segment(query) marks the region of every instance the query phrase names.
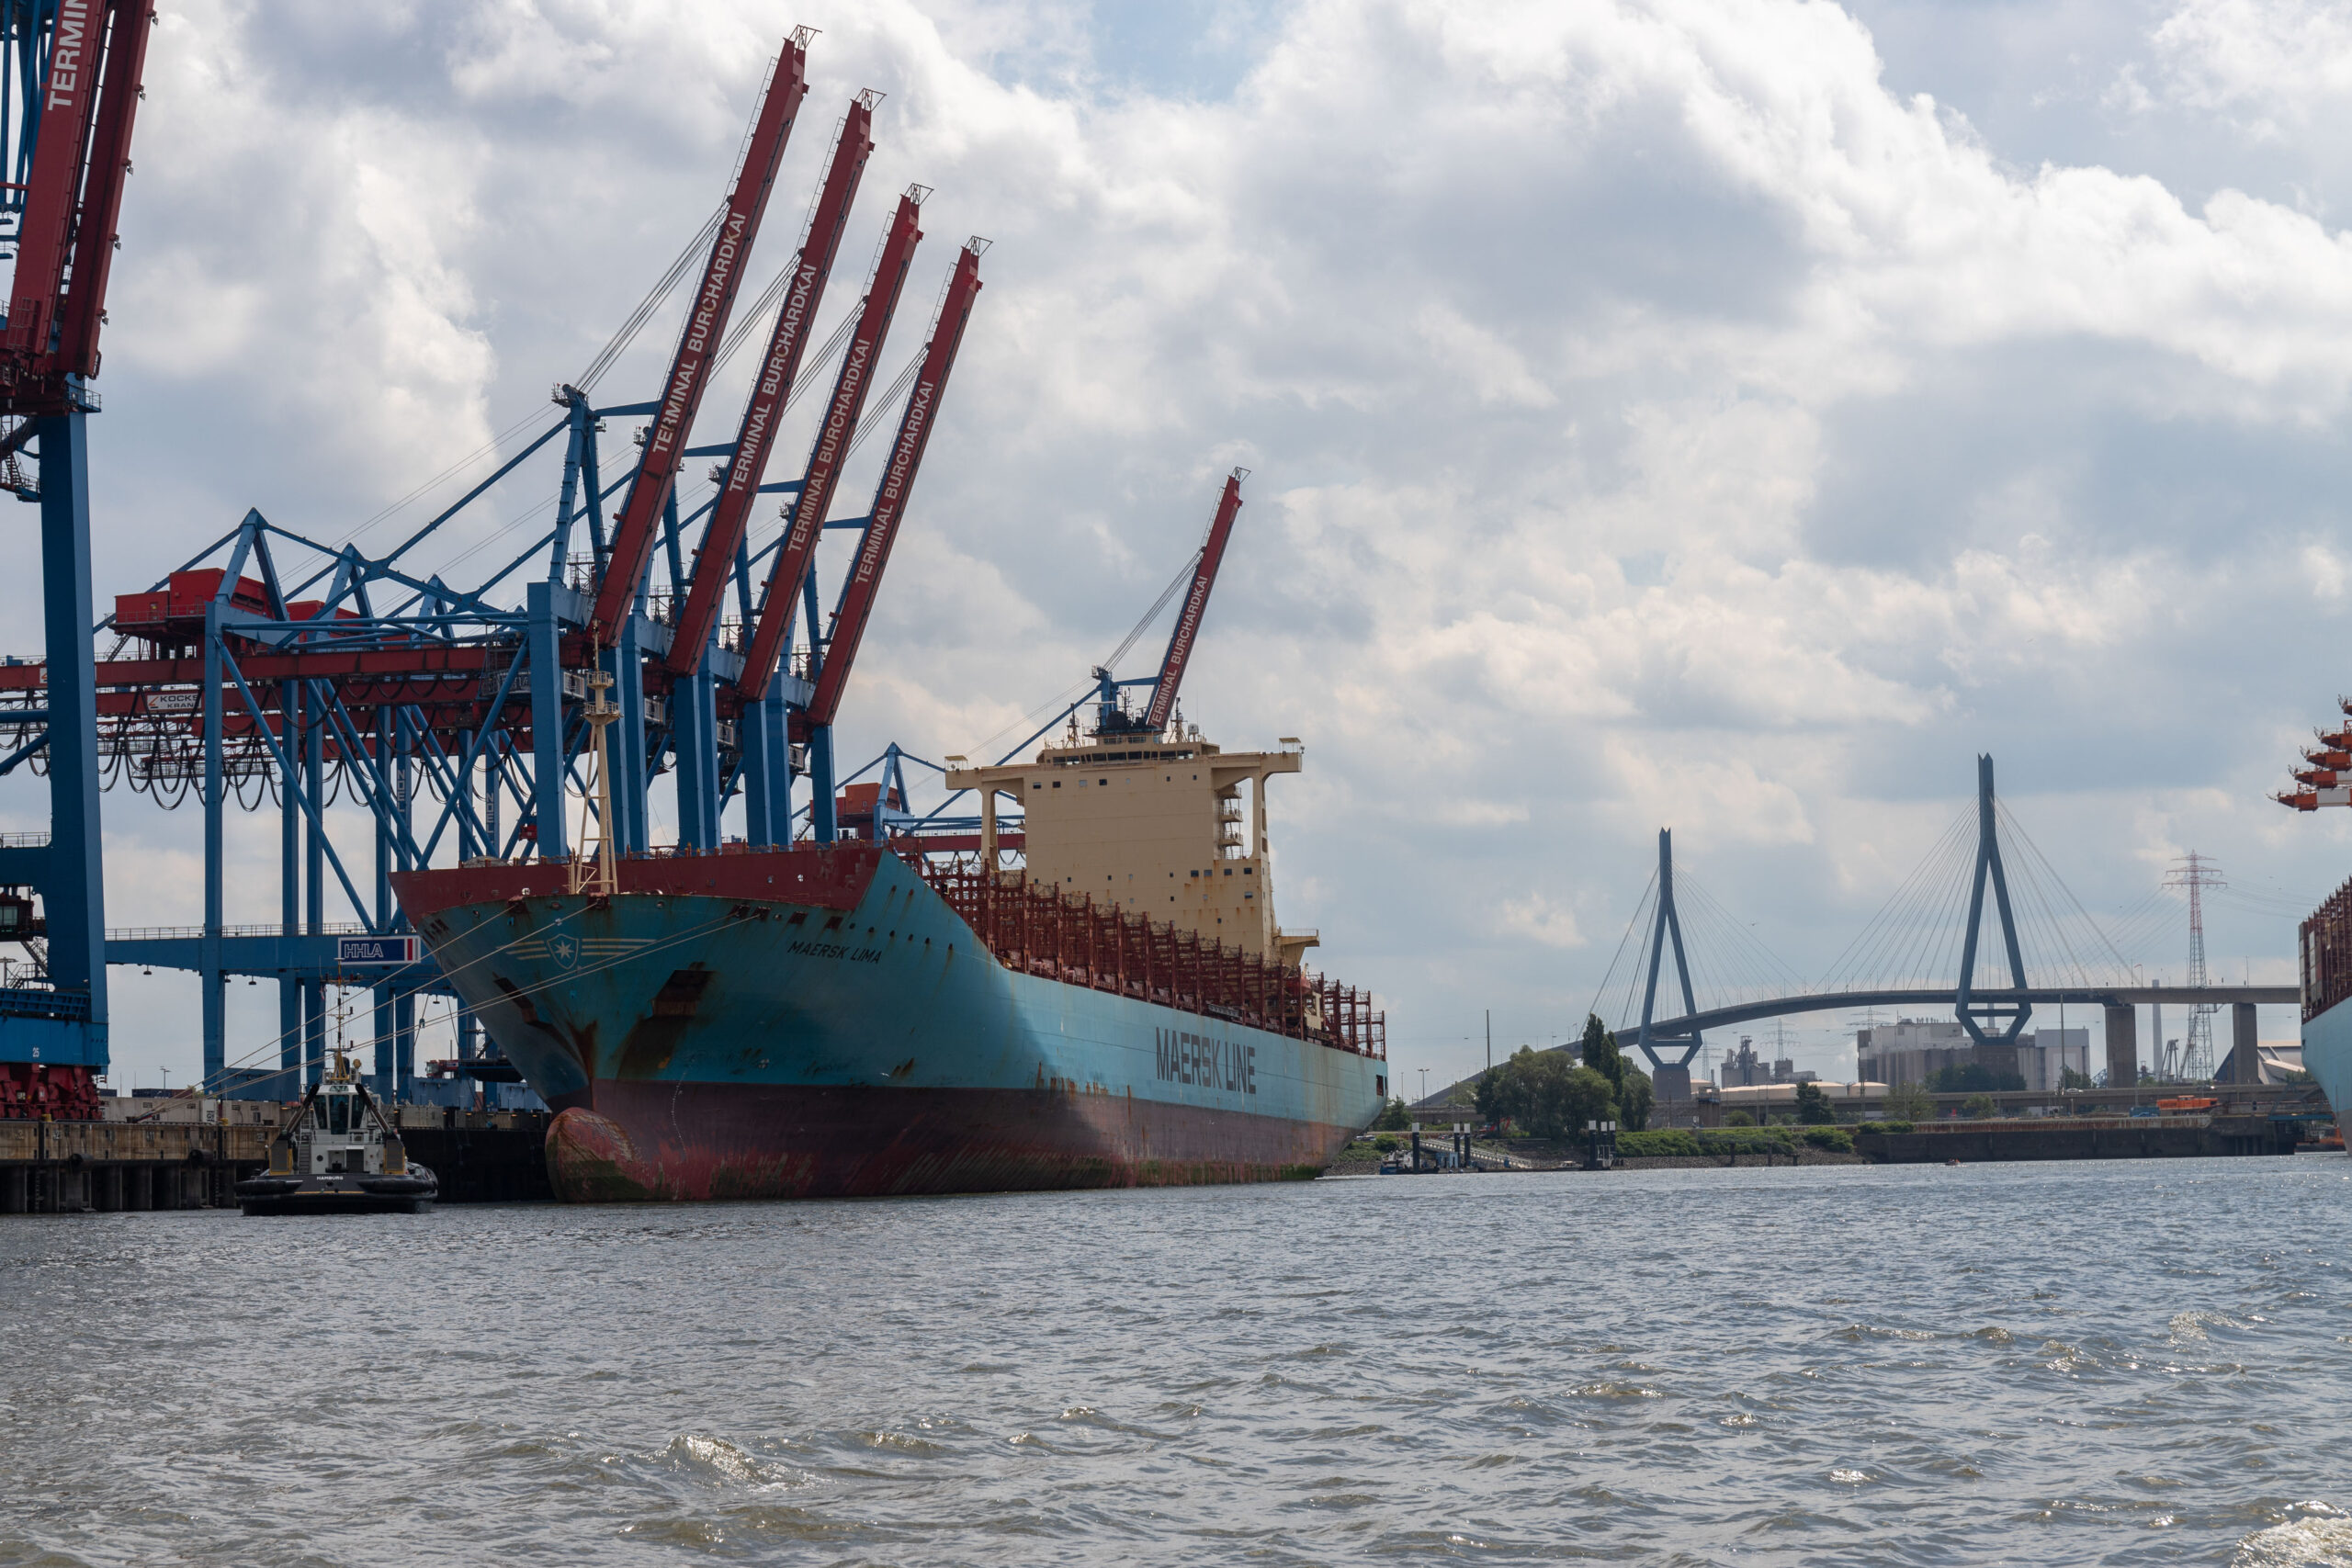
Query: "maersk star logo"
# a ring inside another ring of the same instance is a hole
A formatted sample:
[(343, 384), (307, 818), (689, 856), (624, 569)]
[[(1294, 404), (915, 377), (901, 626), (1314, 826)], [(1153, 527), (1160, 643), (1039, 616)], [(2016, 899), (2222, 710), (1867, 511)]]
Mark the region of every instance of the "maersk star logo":
[(580, 951), (580, 942), (577, 937), (569, 933), (560, 933), (549, 938), (548, 944), (550, 953), (560, 966), (569, 969), (576, 964)]

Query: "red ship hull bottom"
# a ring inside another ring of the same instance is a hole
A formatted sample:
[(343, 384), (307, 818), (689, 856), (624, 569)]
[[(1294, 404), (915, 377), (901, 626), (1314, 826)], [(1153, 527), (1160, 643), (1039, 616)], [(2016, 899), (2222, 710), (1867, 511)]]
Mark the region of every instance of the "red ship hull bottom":
[(1090, 1092), (1068, 1082), (1033, 1089), (761, 1086), (605, 1080), (588, 1095), (566, 1097), (548, 1134), (545, 1152), (557, 1197), (577, 1202), (795, 1199), (1204, 1184), (1314, 1179), (1352, 1134), (1352, 1129)]

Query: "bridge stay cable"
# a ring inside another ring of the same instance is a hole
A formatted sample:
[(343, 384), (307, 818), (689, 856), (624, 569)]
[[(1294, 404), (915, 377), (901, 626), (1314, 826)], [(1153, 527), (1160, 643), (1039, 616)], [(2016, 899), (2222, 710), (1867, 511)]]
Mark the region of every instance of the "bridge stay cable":
[[(1702, 993), (1713, 991), (1730, 998), (1745, 991), (1752, 998), (1803, 989), (1804, 980), (1726, 906), (1686, 871), (1679, 874), (1677, 884), (1678, 907), (1690, 925), (1692, 936), (1690, 945), (1696, 987)], [(1728, 973), (1716, 973), (1711, 961), (1726, 956), (1733, 964)]]
[[(1830, 964), (1817, 988), (1825, 991), (1867, 989), (1891, 978), (1910, 978), (1950, 925), (1928, 919), (1933, 902), (1951, 899), (1963, 851), (1968, 813), (1955, 817), (1910, 874)], [(1910, 958), (1915, 950), (1921, 959)]]
[(1603, 1012), (1603, 1006), (1611, 994), (1611, 988), (1636, 932), (1642, 928), (1656, 892), (1657, 879), (1654, 872), (1630, 919), (1589, 1007), (1589, 1015), (1610, 1018), (1621, 1024), (1632, 1018), (1633, 975), (1638, 968), (1630, 969), (1622, 1004)]

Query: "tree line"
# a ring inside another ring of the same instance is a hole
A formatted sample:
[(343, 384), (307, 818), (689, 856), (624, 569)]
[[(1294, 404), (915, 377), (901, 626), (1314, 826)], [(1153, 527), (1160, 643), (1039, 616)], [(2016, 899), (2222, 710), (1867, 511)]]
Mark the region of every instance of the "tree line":
[(1589, 1015), (1577, 1053), (1556, 1050), (1539, 1053), (1526, 1045), (1480, 1076), (1476, 1091), (1476, 1107), (1482, 1122), (1508, 1124), (1521, 1135), (1551, 1140), (1580, 1134), (1590, 1122), (1616, 1122), (1623, 1131), (1645, 1131), (1654, 1100), (1652, 1081), (1623, 1056), (1614, 1035), (1596, 1015)]

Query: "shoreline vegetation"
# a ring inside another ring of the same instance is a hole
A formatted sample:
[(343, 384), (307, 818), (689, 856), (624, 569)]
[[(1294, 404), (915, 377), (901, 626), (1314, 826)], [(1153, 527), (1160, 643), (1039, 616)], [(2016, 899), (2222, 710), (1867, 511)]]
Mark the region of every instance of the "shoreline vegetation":
[[(1747, 1128), (1621, 1132), (1616, 1135), (1619, 1168), (1693, 1168), (1713, 1167), (1869, 1163), (1854, 1149), (1855, 1132), (1910, 1132), (1906, 1122), (1871, 1122), (1858, 1127), (1776, 1125)], [(1536, 1169), (1581, 1168), (1586, 1155), (1581, 1139), (1510, 1138), (1478, 1140), (1473, 1151), (1481, 1160), (1509, 1157), (1514, 1166)], [(1328, 1168), (1326, 1174), (1370, 1174), (1394, 1151), (1409, 1147), (1408, 1134), (1371, 1132), (1350, 1143)]]

